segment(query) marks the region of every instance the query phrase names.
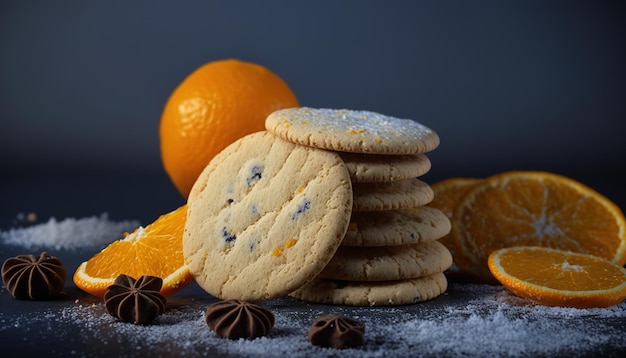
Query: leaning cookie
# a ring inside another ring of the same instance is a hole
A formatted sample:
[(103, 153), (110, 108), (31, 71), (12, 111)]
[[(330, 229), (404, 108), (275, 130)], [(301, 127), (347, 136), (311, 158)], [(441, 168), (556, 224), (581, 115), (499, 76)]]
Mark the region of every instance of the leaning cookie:
[(335, 253), (347, 229), (351, 213), (352, 201), (351, 181), (344, 164), (336, 153), (290, 143), (265, 132), (258, 132), (238, 140), (216, 156), (203, 171), (192, 188), (188, 201), (188, 212), (183, 241), (183, 254), (191, 272), (200, 286), (210, 294), (221, 299), (235, 299), (252, 302), (267, 300), (288, 294), (319, 274)]
[(402, 119), (374, 112), (356, 110), (299, 107), (279, 110), (270, 114), (266, 119), (265, 124), (267, 130), (275, 135), (291, 142), (329, 150), (345, 152), (375, 154), (415, 154), (428, 152), (436, 148), (440, 142), (438, 135), (431, 129), (411, 119)]
[(428, 276), (446, 271), (452, 264), (452, 256), (446, 247), (437, 241), (432, 241), (418, 244), (384, 247), (340, 247), (333, 258), (318, 277), (322, 278), (349, 281), (387, 281), (407, 279)]
[(447, 216), (440, 210), (425, 206), (421, 206), (404, 210), (360, 212), (353, 212), (348, 230), (342, 242), (342, 246), (363, 246), (367, 247), (390, 246), (421, 243), (440, 239), (449, 233), (451, 229), (451, 223)]
[(327, 304), (361, 306), (387, 306), (412, 304), (433, 299), (447, 290), (447, 280), (443, 272), (434, 275), (413, 279), (394, 281), (372, 282), (354, 282), (317, 278), (289, 295), (292, 297), (310, 302)]

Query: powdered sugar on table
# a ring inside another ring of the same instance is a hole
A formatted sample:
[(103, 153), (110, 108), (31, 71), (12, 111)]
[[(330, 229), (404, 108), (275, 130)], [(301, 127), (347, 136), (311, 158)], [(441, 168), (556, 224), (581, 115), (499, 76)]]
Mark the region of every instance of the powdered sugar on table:
[[(167, 311), (149, 325), (139, 326), (119, 321), (107, 313), (101, 301), (76, 289), (69, 278), (66, 287), (67, 299), (51, 301), (18, 301), (13, 299), (3, 286), (0, 290), (0, 341), (3, 351), (25, 355), (44, 354), (51, 356), (113, 356), (140, 357), (203, 356), (315, 357), (460, 356), (582, 356), (597, 355), (621, 357), (626, 350), (626, 302), (604, 309), (578, 309), (540, 306), (515, 296), (501, 286), (470, 284), (451, 280), (447, 293), (433, 300), (413, 305), (392, 307), (353, 307), (312, 304), (287, 297), (261, 303), (275, 314), (276, 324), (268, 336), (252, 340), (230, 340), (219, 337), (207, 327), (203, 317), (207, 307), (216, 301), (193, 283), (169, 299)], [(63, 220), (2, 232), (4, 242), (0, 244), (0, 252), (5, 256), (14, 253), (18, 243), (29, 249), (63, 248), (57, 253), (71, 273), (79, 263), (96, 252), (92, 249), (85, 249), (80, 240), (49, 239), (54, 235), (79, 237), (92, 243), (104, 243), (117, 239), (121, 232), (137, 226), (135, 222), (113, 223), (104, 215), (96, 218)], [(307, 341), (308, 328), (316, 318), (326, 314), (340, 314), (365, 322), (365, 346), (354, 349), (338, 350), (314, 346)], [(32, 238), (44, 233), (49, 241), (41, 242)], [(84, 232), (86, 227), (99, 234)]]
[[(433, 301), (411, 306), (394, 307), (362, 308), (306, 304), (287, 297), (264, 303), (276, 316), (276, 324), (268, 336), (252, 340), (230, 340), (219, 337), (209, 329), (204, 321), (204, 311), (215, 299), (176, 297), (169, 301), (167, 313), (157, 318), (151, 325), (139, 326), (118, 321), (107, 313), (102, 303), (88, 299), (84, 301), (79, 300), (68, 306), (15, 317), (8, 313), (0, 313), (0, 332), (26, 330), (35, 337), (56, 334), (67, 345), (74, 345), (75, 354), (86, 356), (97, 355), (103, 352), (117, 352), (127, 356), (190, 356), (201, 355), (224, 356), (329, 356), (362, 357), (406, 356), (484, 356), (587, 355), (603, 351), (608, 345), (611, 352), (626, 350), (622, 323), (626, 318), (626, 303), (604, 309), (571, 309), (537, 306), (514, 296), (500, 286), (461, 284), (452, 284), (446, 297), (439, 303)], [(328, 313), (344, 314), (362, 321), (366, 326), (366, 346), (341, 351), (313, 346), (307, 340), (308, 328), (314, 319)], [(449, 299), (451, 295), (468, 297), (466, 299)], [(87, 347), (80, 342), (89, 341), (91, 346)], [(81, 332), (77, 336), (68, 332)]]
[(121, 238), (124, 232), (133, 230), (139, 226), (139, 222), (135, 220), (127, 220), (116, 222), (110, 220), (106, 212), (98, 216), (89, 217), (80, 219), (70, 218), (58, 221), (53, 217), (46, 222), (22, 228), (12, 228), (6, 231), (0, 231), (0, 237), (5, 244), (18, 245), (28, 249), (42, 248), (58, 250), (63, 249), (72, 249), (92, 247), (107, 244)]

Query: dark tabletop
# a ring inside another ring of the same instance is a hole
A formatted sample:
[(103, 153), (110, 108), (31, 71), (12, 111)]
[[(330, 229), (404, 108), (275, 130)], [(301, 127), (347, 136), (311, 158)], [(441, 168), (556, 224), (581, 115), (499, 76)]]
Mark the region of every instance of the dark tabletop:
[[(407, 306), (391, 307), (351, 307), (311, 304), (286, 297), (263, 303), (277, 315), (277, 324), (270, 337), (244, 344), (217, 339), (202, 321), (202, 315), (207, 306), (217, 301), (193, 283), (168, 299), (168, 313), (155, 325), (138, 327), (118, 322), (106, 313), (101, 301), (77, 289), (71, 281), (71, 276), (79, 263), (86, 260), (101, 248), (63, 249), (29, 248), (1, 243), (0, 259), (26, 253), (37, 254), (44, 249), (62, 259), (69, 271), (63, 298), (52, 301), (21, 301), (13, 299), (3, 286), (0, 290), (0, 345), (4, 356), (33, 356), (41, 353), (54, 356), (187, 356), (202, 355), (225, 356), (284, 355), (301, 356), (316, 355), (339, 356), (338, 351), (318, 349), (306, 342), (307, 327), (317, 316), (328, 313), (338, 313), (362, 319), (367, 323), (366, 345), (360, 349), (340, 352), (345, 356), (405, 355), (420, 347), (420, 356), (464, 355), (471, 356), (497, 355), (501, 356), (516, 355), (550, 356), (601, 355), (618, 356), (626, 350), (626, 304), (622, 304), (606, 310), (591, 311), (548, 309), (515, 297), (499, 286), (467, 284), (449, 273), (450, 284), (447, 293), (433, 300)], [(136, 220), (145, 225), (161, 214), (185, 202), (162, 176), (132, 178), (119, 175), (95, 178), (52, 175), (46, 178), (5, 177), (1, 186), (2, 208), (0, 230), (39, 224), (54, 216), (59, 221), (69, 217), (80, 218), (108, 213), (111, 221)], [(626, 198), (625, 191), (610, 181), (597, 180), (597, 185), (610, 190), (606, 195), (623, 206)], [(509, 337), (515, 330), (518, 319), (521, 329), (546, 330), (544, 343), (531, 342), (542, 337), (528, 330), (528, 342), (523, 336)], [(490, 338), (479, 332), (475, 337), (472, 330), (488, 329), (492, 325), (492, 330), (503, 329), (509, 333), (486, 331), (496, 335)], [(432, 337), (447, 324), (454, 328), (453, 321), (458, 323), (448, 336)], [(402, 330), (416, 330), (417, 334), (396, 332), (392, 328), (396, 321), (405, 322)], [(35, 213), (38, 218), (33, 224), (17, 217), (21, 214)], [(182, 343), (182, 331), (193, 329), (198, 331)], [(460, 347), (458, 334), (468, 339), (465, 350)], [(283, 346), (295, 343), (295, 350), (285, 350)], [(501, 340), (507, 337), (511, 340), (497, 344), (492, 340)], [(473, 319), (479, 319), (477, 326), (472, 328)], [(499, 319), (504, 319), (503, 326), (498, 326)]]

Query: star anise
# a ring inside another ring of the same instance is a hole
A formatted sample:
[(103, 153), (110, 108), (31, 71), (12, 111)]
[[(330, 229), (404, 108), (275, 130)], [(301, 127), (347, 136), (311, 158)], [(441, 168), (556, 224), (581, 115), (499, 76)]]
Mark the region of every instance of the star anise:
[(19, 255), (15, 257), (8, 258), (2, 265), (2, 279), (8, 291), (17, 299), (22, 299), (39, 300), (52, 298), (62, 291), (64, 287), (66, 276), (66, 270), (64, 265), (58, 258), (49, 255), (45, 252), (42, 252), (39, 257), (32, 255)]
[(166, 306), (166, 299), (160, 292), (162, 285), (162, 279), (157, 277), (149, 276), (141, 276), (138, 280), (126, 275), (119, 275), (112, 285), (107, 288), (104, 297), (105, 306), (108, 312), (113, 316), (125, 322), (130, 322), (134, 324), (146, 324), (150, 322), (159, 315), (165, 312)]
[(260, 306), (250, 303), (238, 300), (226, 300), (210, 305), (206, 312), (206, 324), (221, 337), (232, 339), (237, 339), (241, 338), (252, 339), (267, 335), (274, 325), (275, 319), (273, 314), (268, 310)]
[(318, 318), (314, 321), (310, 328), (308, 337), (310, 342), (314, 345), (325, 347), (331, 347), (341, 349), (360, 346), (364, 344), (364, 339), (365, 325), (361, 322), (347, 317), (336, 315), (326, 315)]

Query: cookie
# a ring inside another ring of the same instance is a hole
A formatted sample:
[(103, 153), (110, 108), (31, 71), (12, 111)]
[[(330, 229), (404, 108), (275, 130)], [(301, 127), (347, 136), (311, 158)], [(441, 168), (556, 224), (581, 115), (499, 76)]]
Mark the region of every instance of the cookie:
[(357, 212), (353, 212), (348, 230), (342, 242), (342, 246), (365, 246), (369, 247), (382, 246), (389, 246), (420, 243), (440, 239), (449, 233), (451, 229), (451, 223), (447, 216), (439, 209), (423, 206), (409, 209), (389, 211)]
[(203, 171), (192, 188), (188, 201), (188, 213), (183, 239), (183, 252), (186, 264), (200, 286), (210, 294), (221, 299), (237, 299), (250, 302), (267, 300), (288, 294), (319, 274), (333, 256), (346, 232), (351, 213), (352, 197), (350, 177), (342, 161), (336, 153), (290, 143), (265, 132), (258, 132), (242, 138), (219, 153)]
[(373, 112), (342, 109), (321, 109), (305, 107), (298, 107), (279, 110), (270, 114), (266, 119), (265, 124), (267, 130), (275, 135), (288, 141), (314, 147), (336, 151), (373, 154), (415, 154), (428, 152), (436, 148), (440, 141), (438, 135), (431, 129), (413, 120), (407, 119), (402, 119)]
[(425, 154), (405, 155), (378, 155), (338, 152), (346, 166), (353, 182), (385, 182), (408, 179), (421, 176), (427, 173), (431, 167), (430, 159)]
[(434, 197), (433, 191), (429, 185), (422, 181), (416, 178), (384, 183), (353, 183), (352, 189), (354, 194), (353, 211), (374, 211), (395, 210), (411, 208), (428, 204)]
[(340, 247), (332, 259), (318, 277), (322, 278), (352, 281), (384, 281), (408, 279), (426, 276), (445, 271), (452, 265), (452, 256), (446, 247), (437, 241), (432, 241), (420, 244), (382, 247)]
[(447, 279), (443, 273), (438, 273), (431, 276), (427, 276), (414, 279), (395, 281), (371, 282), (354, 282), (317, 278), (289, 295), (302, 300), (316, 303), (358, 306), (387, 306), (412, 304), (432, 299), (447, 291)]

